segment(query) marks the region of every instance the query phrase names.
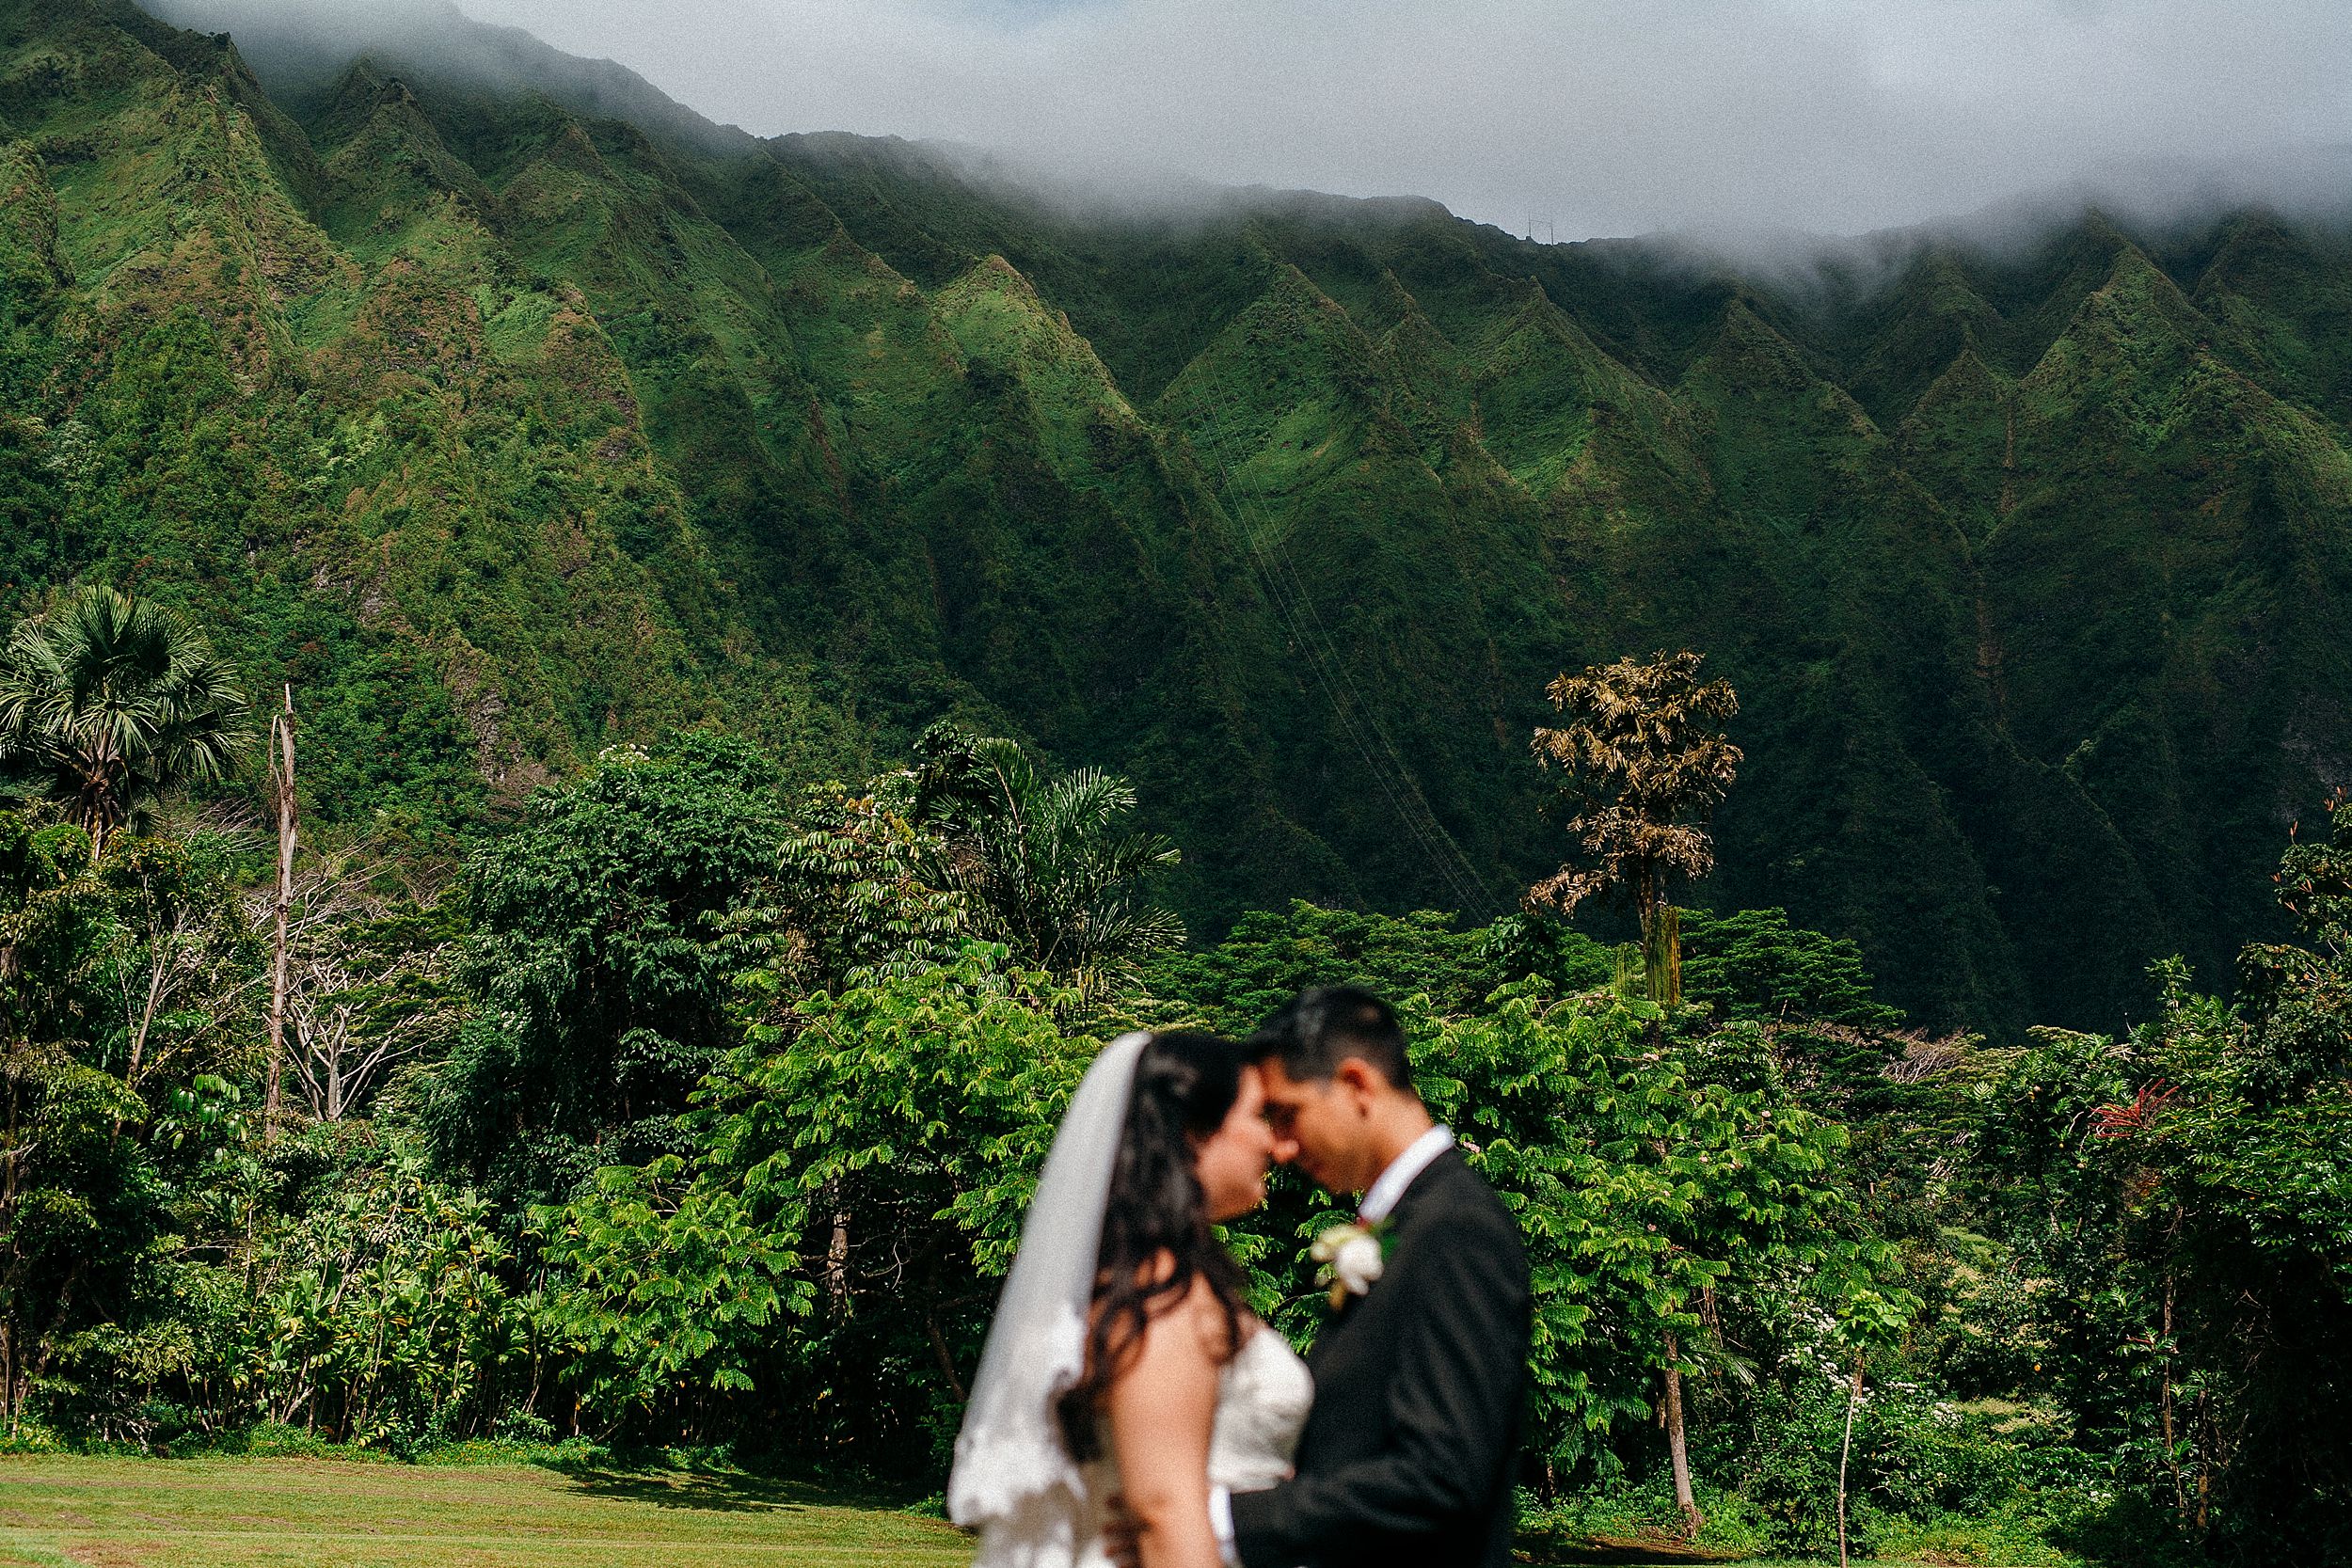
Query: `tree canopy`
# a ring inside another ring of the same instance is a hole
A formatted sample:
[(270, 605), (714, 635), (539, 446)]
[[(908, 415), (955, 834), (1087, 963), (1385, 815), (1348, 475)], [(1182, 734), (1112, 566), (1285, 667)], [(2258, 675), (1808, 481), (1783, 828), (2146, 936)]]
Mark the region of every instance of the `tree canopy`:
[(246, 701), (232, 665), (195, 628), (155, 602), (130, 597), (102, 584), (74, 592), (45, 615), (18, 624), (0, 654), (0, 771), (12, 772), (63, 806), (102, 854), (108, 836), (127, 823), (143, 822), (157, 800), (183, 785), (217, 782), (231, 772), (246, 741)]

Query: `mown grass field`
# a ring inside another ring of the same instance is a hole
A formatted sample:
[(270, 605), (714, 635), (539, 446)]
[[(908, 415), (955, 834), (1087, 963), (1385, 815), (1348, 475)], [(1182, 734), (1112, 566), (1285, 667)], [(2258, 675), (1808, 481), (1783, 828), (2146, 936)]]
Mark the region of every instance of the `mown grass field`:
[[(0, 1459), (0, 1568), (942, 1568), (969, 1561), (967, 1540), (940, 1521), (832, 1499), (806, 1484), (729, 1473), (553, 1469), (523, 1465), (408, 1465), (298, 1458), (231, 1458), (181, 1461), (17, 1455)], [(1798, 1564), (1678, 1550), (1662, 1540), (1642, 1543), (1599, 1538), (1558, 1544), (1540, 1560), (1560, 1568), (1740, 1561), (1740, 1568), (1799, 1568)], [(1868, 1568), (1931, 1568), (1939, 1564), (2043, 1564), (2057, 1560), (2042, 1554), (2010, 1555), (1980, 1542), (1961, 1550), (1881, 1560)]]
[(943, 1568), (968, 1560), (964, 1538), (943, 1522), (827, 1503), (803, 1486), (745, 1477), (593, 1471), (566, 1474), (528, 1466), (421, 1466), (290, 1459), (167, 1461), (41, 1457), (0, 1458), (0, 1566), (22, 1568)]

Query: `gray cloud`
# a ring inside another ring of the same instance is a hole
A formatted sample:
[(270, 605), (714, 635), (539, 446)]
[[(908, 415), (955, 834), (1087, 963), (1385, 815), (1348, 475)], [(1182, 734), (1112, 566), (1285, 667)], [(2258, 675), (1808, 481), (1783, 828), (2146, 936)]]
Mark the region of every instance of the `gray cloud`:
[[(763, 134), (827, 129), (964, 141), (1071, 174), (1118, 179), (1148, 168), (1216, 182), (1434, 197), (1466, 215), (1560, 238), (1675, 230), (1799, 230), (1840, 234), (1963, 212), (2034, 190), (2175, 160), (2233, 166), (2256, 186), (2326, 182), (2339, 200), (2344, 162), (2317, 150), (2352, 143), (2352, 6), (2334, 0), (464, 0), (469, 16), (525, 28), (567, 52), (616, 59), (706, 115)], [(287, 9), (298, 0), (169, 0), (178, 14)], [(389, 0), (299, 0), (379, 19)]]

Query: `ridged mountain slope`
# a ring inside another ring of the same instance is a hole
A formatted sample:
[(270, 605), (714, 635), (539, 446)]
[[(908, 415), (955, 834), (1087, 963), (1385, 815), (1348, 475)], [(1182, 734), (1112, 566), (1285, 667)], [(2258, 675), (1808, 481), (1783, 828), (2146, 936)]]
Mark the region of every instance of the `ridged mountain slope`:
[(231, 642), (313, 692), (335, 775), (327, 810), (455, 810), (621, 738), (707, 713), (763, 729), (814, 767), (850, 767), (944, 712), (1018, 730), (1063, 758), (1129, 770), (1188, 856), (1178, 894), (1200, 923), (1287, 896), (1497, 911), (1561, 852), (1525, 743), (1551, 673), (1631, 649), (1695, 645), (1741, 688), (1747, 773), (1724, 816), (1716, 902), (1786, 904), (1800, 920), (1858, 937), (1896, 997), (1936, 1022), (2113, 1023), (2156, 954), (2184, 950), (2213, 973), (2262, 923), (2278, 836), (2352, 773), (2344, 674), (2352, 512), (2352, 246), (2259, 213), (2137, 236), (2092, 214), (2022, 248), (1894, 236), (1792, 283), (1643, 245), (1533, 246), (1422, 203), (1224, 192), (1182, 214), (1089, 212), (933, 150), (830, 135), (755, 141), (702, 123), (639, 83), (493, 35), (332, 61), (265, 47), (273, 98), (229, 43), (175, 32), (108, 0), (0, 0), (0, 407), (13, 594), (90, 569), (134, 577), (223, 617)]

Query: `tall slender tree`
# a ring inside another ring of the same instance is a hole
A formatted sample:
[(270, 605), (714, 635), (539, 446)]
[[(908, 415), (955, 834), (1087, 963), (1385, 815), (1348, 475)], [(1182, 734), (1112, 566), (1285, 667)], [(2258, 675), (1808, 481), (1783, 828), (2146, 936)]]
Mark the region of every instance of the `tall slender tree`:
[(1713, 867), (1713, 846), (1704, 825), (1731, 786), (1743, 752), (1718, 731), (1740, 708), (1729, 683), (1698, 679), (1703, 655), (1685, 650), (1639, 661), (1631, 657), (1557, 677), (1547, 689), (1553, 705), (1572, 721), (1534, 732), (1534, 750), (1540, 764), (1565, 774), (1564, 792), (1579, 809), (1566, 825), (1591, 860), (1587, 865), (1567, 864), (1528, 891), (1528, 907), (1566, 914), (1596, 895), (1629, 894), (1640, 920), (1646, 981), (1651, 1000), (1669, 1006), (1679, 1002), (1679, 950), (1668, 883), (1670, 878), (1701, 879)]
[(268, 725), (269, 786), (278, 830), (278, 878), (273, 940), (273, 970), (263, 1126), (265, 1140), (275, 1135), (280, 1113), (290, 973), (289, 927), (293, 899), (294, 863), (298, 843), (298, 817), (295, 777), (295, 718), (290, 684), (285, 688), (282, 710), (273, 715)]
[(201, 634), (165, 608), (98, 584), (80, 590), (44, 616), (20, 623), (0, 655), (0, 768), (28, 779), (55, 799), (90, 836), (94, 859), (118, 829), (139, 820), (159, 799), (186, 784), (221, 779), (230, 771), (246, 740), (246, 700), (230, 661), (215, 653)]

